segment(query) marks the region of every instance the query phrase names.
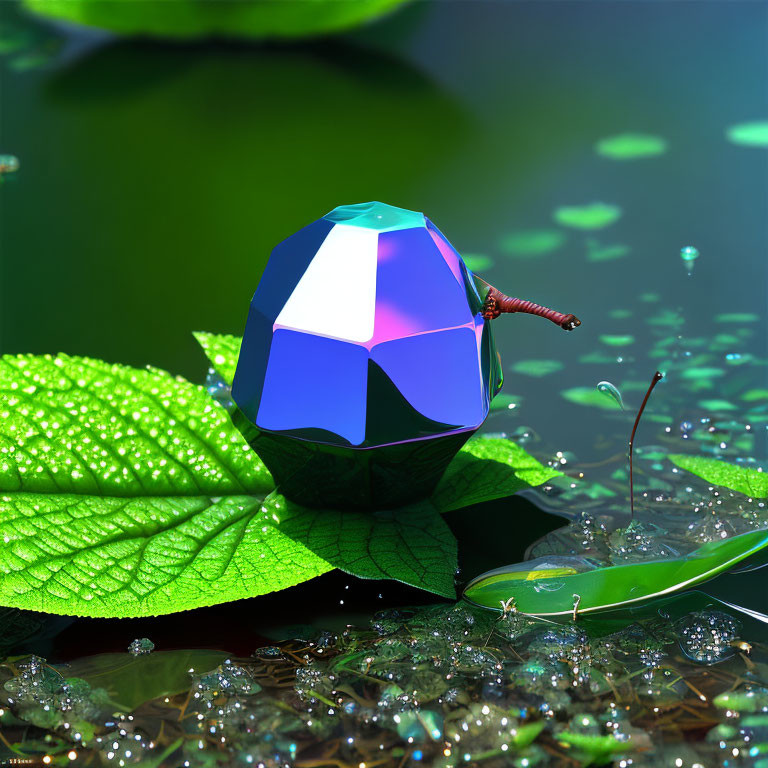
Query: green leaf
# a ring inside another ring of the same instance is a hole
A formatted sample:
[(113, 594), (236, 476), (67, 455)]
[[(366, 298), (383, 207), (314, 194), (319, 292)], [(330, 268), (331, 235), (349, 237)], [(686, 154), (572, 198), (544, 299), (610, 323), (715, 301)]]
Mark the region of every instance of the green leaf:
[(155, 368), (140, 369), (79, 357), (21, 355), (0, 357), (0, 492), (71, 493), (111, 496), (266, 494), (274, 487), (270, 474), (232, 423), (226, 411), (209, 397), (203, 388)]
[(367, 512), (310, 509), (299, 506), (275, 492), (265, 500), (264, 505), (281, 533), (326, 562), (357, 577), (371, 579), (394, 579), (448, 597), (455, 598), (454, 577), (457, 565), (457, 548), (455, 538), (433, 505), (427, 501), (389, 511)]
[(262, 594), (296, 584), (328, 571), (332, 566), (271, 526), (260, 502), (274, 487), (271, 477), (230, 420), (228, 414), (199, 387), (158, 369), (137, 369), (84, 358), (23, 355), (0, 358), (0, 534), (5, 545), (0, 550), (0, 604), (24, 609), (89, 616), (142, 616), (168, 613)]
[(702, 478), (710, 483), (728, 488), (754, 498), (768, 498), (768, 473), (706, 457), (681, 454), (673, 454), (668, 457), (676, 466)]
[(587, 563), (579, 558), (549, 556), (488, 572), (471, 581), (463, 594), (466, 599), (479, 606), (501, 610), (501, 603), (513, 597), (517, 609), (524, 613), (539, 615), (568, 615), (572, 613), (575, 595), (580, 596), (579, 613), (588, 613), (640, 602), (689, 587), (710, 579), (768, 546), (768, 531), (759, 530), (707, 543), (688, 555), (657, 560), (588, 569)]
[(511, 495), (521, 490), (542, 484), (562, 473), (543, 465), (513, 442), (502, 438), (490, 438), (481, 436), (470, 439), (451, 462), (432, 497), (432, 501), (442, 513), (478, 503)]
[(333, 566), (276, 528), (258, 496), (137, 497), (133, 499), (67, 494), (12, 493), (0, 497), (0, 536), (5, 543), (0, 552), (0, 605), (52, 613), (98, 617), (131, 617), (164, 614), (260, 595), (292, 586), (331, 570)]
[(277, 37), (295, 37), (319, 34), (350, 28), (372, 19), (401, 4), (405, 0), (308, 0), (302, 3), (262, 0), (217, 0), (213, 2), (200, 2), (196, 0), (179, 0), (151, 3), (128, 0), (23, 0), (26, 8), (47, 18), (101, 28), (120, 34), (180, 38), (195, 38), (209, 36), (264, 38)]
[(615, 160), (630, 160), (661, 155), (667, 150), (667, 142), (659, 136), (635, 133), (627, 133), (603, 138), (595, 144), (595, 151), (601, 156)]
[(193, 335), (202, 347), (212, 366), (230, 388), (234, 378), (243, 337), (225, 334), (215, 334), (204, 332), (194, 332)]
[(597, 202), (580, 206), (565, 206), (557, 208), (553, 215), (556, 222), (561, 225), (584, 230), (601, 229), (612, 224), (622, 216), (622, 209), (617, 206)]
[(571, 403), (589, 406), (593, 406), (605, 410), (615, 411), (621, 407), (618, 403), (599, 390), (595, 387), (574, 387), (562, 391), (560, 395)]
[(110, 700), (128, 714), (142, 704), (158, 697), (173, 696), (190, 688), (190, 669), (196, 674), (204, 673), (214, 669), (231, 655), (224, 652), (209, 650), (175, 650), (171, 651), (156, 651), (146, 655), (133, 656), (127, 653), (109, 653), (81, 658), (69, 663), (65, 673), (67, 677), (83, 678), (93, 688), (103, 688), (107, 693)]

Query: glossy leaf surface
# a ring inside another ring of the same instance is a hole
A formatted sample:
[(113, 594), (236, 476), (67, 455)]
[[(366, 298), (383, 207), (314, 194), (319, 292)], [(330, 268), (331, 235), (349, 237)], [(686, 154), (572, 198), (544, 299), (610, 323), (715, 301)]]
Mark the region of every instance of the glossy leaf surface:
[(768, 474), (757, 470), (702, 456), (696, 456), (681, 454), (673, 454), (668, 457), (675, 465), (713, 484), (725, 487), (751, 497), (760, 498), (768, 498)]
[(308, 509), (295, 504), (274, 492), (263, 502), (278, 529), (284, 535), (333, 566), (361, 578), (378, 579), (392, 579), (451, 598), (455, 597), (454, 578), (457, 566), (457, 548), (456, 539), (434, 506), (427, 501), (390, 511), (367, 512)]
[(469, 440), (452, 461), (433, 495), (432, 500), (441, 513), (494, 499), (506, 497), (525, 489), (542, 484), (562, 473), (545, 466), (513, 442), (502, 438), (492, 438), (479, 436)]
[[(578, 568), (569, 568), (570, 562), (576, 558), (564, 558), (563, 572), (552, 576), (547, 571), (519, 570), (526, 563), (490, 572), (471, 581), (464, 593), (465, 599), (483, 607), (500, 610), (502, 603), (514, 598), (517, 609), (524, 613), (543, 615), (569, 615), (573, 609), (575, 594), (580, 596), (579, 613), (588, 613), (642, 601), (689, 587), (709, 579), (762, 549), (768, 544), (768, 531), (760, 530), (730, 538), (707, 543), (687, 556), (584, 570), (577, 572)], [(554, 563), (557, 558), (547, 558)]]
[(405, 0), (356, 0), (352, 3), (335, 0), (314, 0), (298, 4), (291, 2), (273, 2), (262, 0), (220, 0), (210, 3), (187, 0), (153, 3), (128, 0), (25, 0), (24, 7), (46, 18), (105, 29), (119, 34), (182, 38), (214, 36), (257, 38), (270, 37), (298, 37), (340, 30), (355, 26), (379, 15), (402, 3)]

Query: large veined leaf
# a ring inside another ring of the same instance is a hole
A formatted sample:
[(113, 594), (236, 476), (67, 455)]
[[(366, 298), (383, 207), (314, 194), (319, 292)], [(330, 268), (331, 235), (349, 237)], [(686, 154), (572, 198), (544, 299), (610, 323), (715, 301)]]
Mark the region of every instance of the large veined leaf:
[(524, 613), (547, 616), (571, 614), (575, 598), (579, 597), (578, 611), (585, 614), (635, 603), (668, 594), (708, 580), (768, 546), (768, 530), (758, 530), (730, 538), (707, 543), (688, 555), (678, 557), (596, 568), (583, 558), (554, 556), (541, 558), (488, 572), (470, 582), (463, 595), (466, 599), (480, 606), (498, 610), (512, 598), (517, 609)]
[(342, 30), (376, 17), (404, 2), (404, 0), (217, 0), (210, 2), (195, 0), (176, 0), (161, 2), (137, 2), (133, 0), (24, 0), (25, 7), (43, 17), (106, 29), (121, 34), (181, 38), (213, 36), (264, 38), (269, 37), (300, 37)]
[(79, 357), (18, 355), (0, 357), (0, 491), (80, 493), (105, 496), (265, 494), (275, 487), (267, 470), (234, 427), (226, 411), (209, 397), (203, 388), (155, 368), (140, 369)]
[(754, 469), (706, 457), (681, 454), (673, 454), (668, 457), (675, 465), (715, 485), (722, 486), (755, 498), (768, 498), (768, 474)]
[(452, 461), (432, 497), (433, 504), (442, 512), (453, 510), (474, 504), (511, 495), (525, 489), (542, 484), (562, 473), (543, 465), (519, 446), (507, 439), (478, 436), (469, 440)]
[(261, 501), (274, 488), (271, 477), (231, 422), (225, 410), (207, 396), (203, 388), (156, 369), (142, 370), (83, 358), (24, 355), (0, 360), (0, 604), (26, 609), (89, 616), (139, 616), (166, 613), (258, 595), (291, 586), (334, 568), (274, 527)]
[(374, 579), (393, 579), (451, 598), (455, 597), (454, 578), (457, 566), (457, 547), (455, 538), (434, 506), (427, 501), (389, 511), (365, 512), (330, 510), (311, 510), (299, 506), (274, 492), (263, 502), (280, 531), (332, 565), (358, 577)]
[(0, 604), (44, 612), (97, 617), (130, 617), (163, 614), (256, 596), (298, 584), (333, 569), (330, 564), (274, 527), (258, 496), (195, 497), (98, 497), (89, 495), (13, 493), (0, 496)]

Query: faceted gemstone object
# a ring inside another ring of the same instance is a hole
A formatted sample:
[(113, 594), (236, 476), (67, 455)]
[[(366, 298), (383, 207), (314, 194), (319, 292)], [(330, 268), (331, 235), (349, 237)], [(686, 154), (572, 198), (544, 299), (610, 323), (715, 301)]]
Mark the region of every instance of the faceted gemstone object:
[(489, 323), (482, 318), (482, 305), (488, 286), (474, 276), (438, 229), (421, 213), (374, 202), (339, 207), (278, 245), (273, 251), (251, 303), (232, 391), (236, 423), (273, 475), (281, 492), (298, 502), (315, 507), (384, 508), (410, 503), (429, 495), (455, 453), (487, 417), (490, 402), (502, 385), (501, 370)]

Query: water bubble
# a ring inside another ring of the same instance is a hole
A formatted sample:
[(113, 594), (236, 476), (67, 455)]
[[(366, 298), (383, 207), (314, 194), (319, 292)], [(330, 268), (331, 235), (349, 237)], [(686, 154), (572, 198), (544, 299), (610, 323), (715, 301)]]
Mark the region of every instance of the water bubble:
[(679, 628), (680, 637), (679, 642), (683, 653), (693, 661), (704, 664), (713, 664), (734, 654), (731, 644), (738, 636), (740, 629), (739, 623), (729, 615), (719, 611), (703, 611), (691, 614), (682, 621)]
[(699, 258), (699, 253), (698, 249), (692, 246), (683, 247), (680, 252), (681, 259), (683, 260), (686, 270), (689, 275), (692, 274), (695, 260)]
[(134, 656), (145, 655), (150, 653), (154, 650), (155, 646), (153, 642), (147, 638), (140, 638), (132, 641), (128, 648), (129, 653)]
[(597, 384), (597, 390), (602, 393), (611, 398), (624, 410), (623, 400), (620, 392), (617, 387), (608, 381), (602, 381)]

